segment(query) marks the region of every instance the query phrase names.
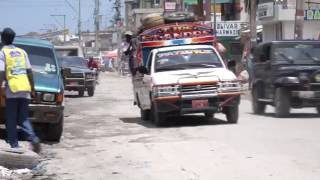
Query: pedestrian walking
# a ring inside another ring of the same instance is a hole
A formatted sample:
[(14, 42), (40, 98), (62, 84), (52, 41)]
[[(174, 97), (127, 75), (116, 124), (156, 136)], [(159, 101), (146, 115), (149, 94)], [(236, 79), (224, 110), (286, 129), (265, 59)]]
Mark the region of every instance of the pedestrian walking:
[(5, 122), (7, 134), (7, 141), (12, 148), (19, 148), (17, 130), (17, 126), (20, 126), (23, 132), (26, 137), (31, 143), (33, 147), (33, 151), (40, 153), (40, 139), (36, 135), (30, 122), (28, 118), (29, 116), (29, 103), (31, 98), (31, 94), (34, 94), (34, 84), (31, 66), (27, 53), (24, 50), (14, 46), (13, 43), (15, 36), (15, 32), (10, 28), (5, 28), (1, 34), (1, 41), (4, 46), (3, 47), (0, 52), (0, 85), (5, 81), (5, 87), (6, 105), (5, 116), (6, 122)]

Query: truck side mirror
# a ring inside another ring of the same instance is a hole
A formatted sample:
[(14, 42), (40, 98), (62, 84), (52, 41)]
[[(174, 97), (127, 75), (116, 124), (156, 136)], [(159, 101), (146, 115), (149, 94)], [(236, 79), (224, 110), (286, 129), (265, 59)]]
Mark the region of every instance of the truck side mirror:
[(61, 73), (63, 76), (67, 76), (71, 74), (71, 69), (69, 68), (62, 68)]
[(139, 73), (143, 74), (147, 74), (148, 72), (147, 68), (145, 66), (142, 66), (138, 67), (138, 69)]
[(232, 60), (228, 61), (227, 65), (229, 69), (234, 69), (236, 65), (236, 61), (235, 60)]

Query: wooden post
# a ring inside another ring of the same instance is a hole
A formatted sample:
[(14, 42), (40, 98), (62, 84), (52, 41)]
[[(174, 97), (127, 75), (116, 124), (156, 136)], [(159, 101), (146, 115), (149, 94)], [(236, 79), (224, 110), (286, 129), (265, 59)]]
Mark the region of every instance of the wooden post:
[(205, 19), (204, 15), (204, 11), (203, 0), (197, 0), (198, 2), (198, 7), (196, 11), (198, 13), (196, 13), (199, 18), (199, 20), (204, 20)]
[(303, 38), (303, 31), (304, 15), (304, 0), (296, 0), (296, 8), (295, 25), (295, 39), (300, 40), (304, 39)]
[(257, 3), (256, 5), (257, 1), (255, 0), (251, 0), (250, 3), (250, 48), (254, 47), (256, 44), (257, 34), (256, 19)]

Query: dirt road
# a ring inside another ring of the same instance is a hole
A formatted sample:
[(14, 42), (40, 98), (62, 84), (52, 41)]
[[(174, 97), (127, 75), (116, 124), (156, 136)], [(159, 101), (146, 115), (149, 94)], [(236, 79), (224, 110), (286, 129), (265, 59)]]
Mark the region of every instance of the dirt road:
[[(265, 116), (256, 116), (251, 114), (251, 106), (248, 100), (242, 100), (240, 120), (238, 125), (226, 124), (222, 115), (217, 115), (215, 120), (207, 123), (200, 117), (193, 116), (170, 120), (167, 127), (157, 128), (150, 123), (141, 121), (139, 111), (133, 104), (132, 90), (129, 78), (120, 78), (114, 74), (109, 73), (102, 75), (96, 94), (93, 98), (85, 97), (68, 96), (66, 102), (65, 127), (63, 140), (58, 144), (44, 145), (44, 155), (49, 159), (45, 162), (47, 173), (54, 179), (91, 180), (95, 179), (108, 180), (140, 180), (144, 179), (151, 180), (207, 180), (218, 179), (227, 180), (231, 179), (246, 180), (274, 179), (281, 180), (299, 180), (303, 179), (316, 180), (320, 179), (320, 145), (319, 141), (320, 135), (320, 118), (316, 115), (314, 109), (297, 110), (291, 118), (283, 119), (276, 119), (269, 113)], [(271, 108), (267, 111), (272, 112)]]

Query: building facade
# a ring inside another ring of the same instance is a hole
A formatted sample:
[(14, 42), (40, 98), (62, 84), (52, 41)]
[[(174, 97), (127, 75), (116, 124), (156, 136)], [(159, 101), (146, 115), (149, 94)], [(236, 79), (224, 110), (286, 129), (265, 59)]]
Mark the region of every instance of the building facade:
[[(275, 0), (260, 0), (258, 5), (257, 14), (258, 21), (263, 27), (263, 41), (282, 40), (287, 40), (295, 38), (295, 24), (296, 4), (296, 0), (285, 0), (281, 1)], [(319, 40), (320, 30), (320, 0), (314, 0), (310, 1), (308, 0), (304, 0), (304, 10), (305, 14), (303, 27), (303, 39), (315, 40)]]

